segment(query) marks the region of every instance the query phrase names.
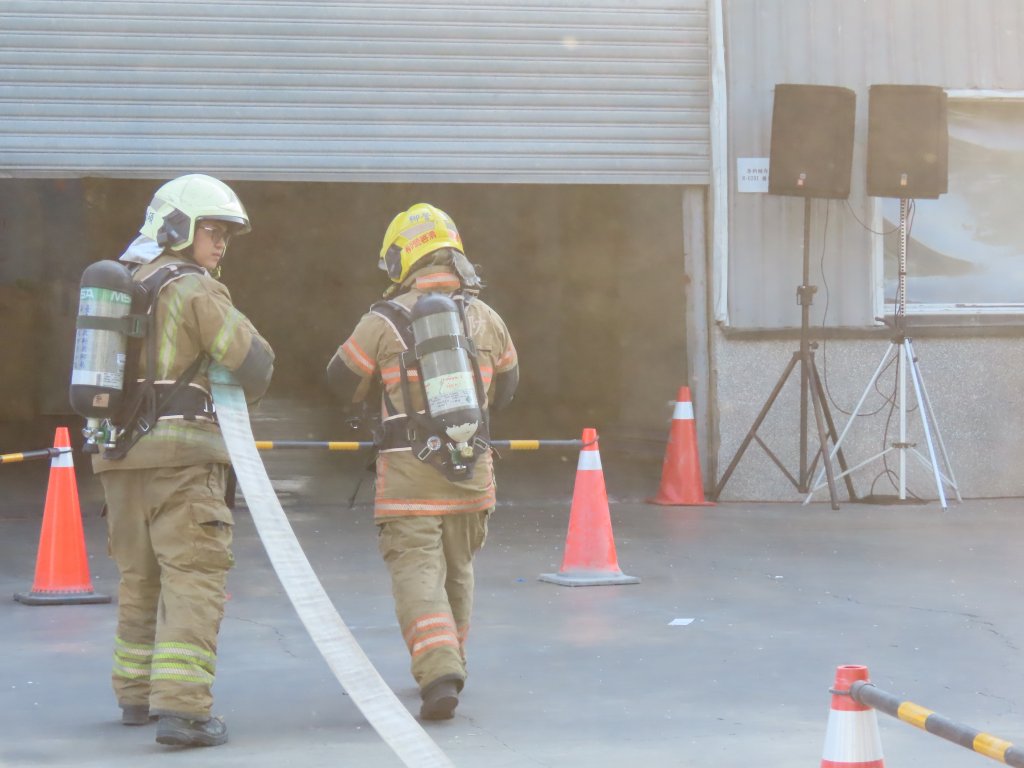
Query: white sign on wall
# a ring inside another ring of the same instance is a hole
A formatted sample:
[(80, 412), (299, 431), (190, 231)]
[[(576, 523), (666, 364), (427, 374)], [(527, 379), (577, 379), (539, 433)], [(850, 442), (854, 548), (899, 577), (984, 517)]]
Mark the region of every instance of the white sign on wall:
[(746, 193), (767, 193), (769, 189), (769, 158), (737, 158), (737, 192)]

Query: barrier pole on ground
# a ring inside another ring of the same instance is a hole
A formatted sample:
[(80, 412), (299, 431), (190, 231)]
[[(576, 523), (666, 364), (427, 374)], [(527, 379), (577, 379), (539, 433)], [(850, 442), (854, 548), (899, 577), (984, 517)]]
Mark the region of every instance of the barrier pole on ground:
[(42, 449), (22, 452), (4, 454), (0, 454), (0, 464), (21, 462), (39, 459), (52, 459), (62, 454), (71, 452), (73, 448), (67, 447), (62, 448), (54, 447)]
[(859, 703), (877, 710), (980, 754), (1009, 765), (1024, 768), (1024, 751), (1007, 741), (957, 722), (909, 701), (903, 701), (891, 694), (879, 689), (871, 682), (855, 681), (850, 685), (849, 696)]
[[(285, 440), (264, 441), (258, 440), (254, 442), (258, 450), (299, 449), (324, 449), (330, 451), (351, 451), (366, 450), (374, 448), (374, 443), (370, 441), (319, 441)], [(544, 448), (563, 448), (580, 449), (583, 444), (581, 439), (509, 439), (507, 440), (493, 440), (489, 441), (492, 447), (516, 451), (537, 450)]]

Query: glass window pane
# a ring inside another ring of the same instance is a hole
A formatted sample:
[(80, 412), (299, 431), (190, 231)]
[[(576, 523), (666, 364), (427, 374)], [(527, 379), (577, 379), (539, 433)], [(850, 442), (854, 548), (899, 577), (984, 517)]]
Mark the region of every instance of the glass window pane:
[[(949, 192), (936, 200), (913, 200), (908, 218), (907, 265), (907, 312), (952, 309), (968, 312), (985, 310), (987, 305), (1001, 305), (1004, 310), (1024, 311), (1024, 100), (949, 99)], [(895, 301), (898, 246), (899, 199), (880, 199), (884, 232), (884, 293), (887, 313)]]

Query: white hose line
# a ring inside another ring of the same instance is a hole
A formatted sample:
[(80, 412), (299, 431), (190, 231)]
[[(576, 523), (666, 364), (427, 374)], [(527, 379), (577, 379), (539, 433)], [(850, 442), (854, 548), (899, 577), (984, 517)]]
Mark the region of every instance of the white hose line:
[(454, 767), (452, 763), (389, 688), (360, 647), (333, 605), (307, 559), (287, 519), (260, 458), (251, 430), (248, 410), (241, 388), (232, 384), (212, 383), (213, 395), (221, 428), (239, 484), (259, 535), (279, 579), (303, 624), (337, 679), (372, 726), (406, 766), (411, 768)]

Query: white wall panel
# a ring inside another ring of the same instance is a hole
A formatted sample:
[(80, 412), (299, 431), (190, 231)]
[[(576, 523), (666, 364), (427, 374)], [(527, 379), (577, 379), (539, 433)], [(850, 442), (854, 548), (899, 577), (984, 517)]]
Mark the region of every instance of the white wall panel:
[(729, 96), (729, 165), (730, 203), (728, 301), (729, 325), (741, 328), (799, 327), (801, 317), (794, 290), (800, 284), (803, 247), (803, 202), (801, 198), (736, 192), (736, 157), (769, 157), (774, 87), (778, 83), (836, 85), (853, 89), (858, 97), (850, 200), (812, 201), (811, 283), (819, 287), (812, 309), (812, 323), (860, 328), (873, 324), (873, 293), (876, 282), (871, 254), (872, 199), (866, 195), (866, 158), (868, 91), (870, 84), (934, 84), (950, 90), (983, 89), (1019, 91), (1024, 89), (1024, 3), (1017, 0), (725, 0), (726, 48)]

